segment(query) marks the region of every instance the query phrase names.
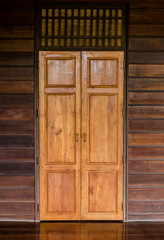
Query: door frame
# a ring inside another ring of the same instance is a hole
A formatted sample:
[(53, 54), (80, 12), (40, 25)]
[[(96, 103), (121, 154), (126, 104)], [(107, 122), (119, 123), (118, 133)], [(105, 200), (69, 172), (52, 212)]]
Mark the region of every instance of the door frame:
[[(125, 20), (123, 26), (124, 50), (124, 80), (123, 113), (124, 117), (123, 126), (123, 154), (124, 158), (123, 171), (123, 222), (127, 222), (128, 208), (128, 166), (127, 162), (128, 156), (128, 131), (127, 133), (128, 125), (128, 35), (129, 13), (129, 3), (106, 3), (104, 4), (114, 7), (112, 6), (120, 7), (124, 7)], [(35, 148), (35, 217), (35, 221), (40, 223), (40, 170), (39, 149), (39, 51), (41, 51), (39, 45), (40, 39), (39, 30), (38, 25), (39, 27), (39, 18), (38, 11), (41, 7), (45, 7), (45, 5), (35, 4), (35, 10), (34, 19), (35, 23), (34, 42), (34, 75), (35, 79), (34, 92), (34, 114)], [(69, 4), (77, 4), (70, 2), (61, 2), (69, 7)], [(50, 5), (46, 4), (46, 7), (54, 7), (54, 5)], [(87, 1), (80, 4), (86, 4), (89, 6)], [(99, 2), (98, 5), (99, 6), (103, 5), (103, 3)], [(77, 49), (73, 51), (81, 51), (83, 50)], [(86, 51), (92, 51), (91, 49), (86, 49)], [(102, 51), (97, 49), (98, 50), (93, 49), (93, 51)], [(64, 50), (64, 49), (60, 51), (69, 51), (71, 50)], [(52, 51), (59, 51), (55, 49)], [(105, 50), (107, 51), (111, 51), (113, 50)], [(116, 51), (115, 48), (113, 51)]]

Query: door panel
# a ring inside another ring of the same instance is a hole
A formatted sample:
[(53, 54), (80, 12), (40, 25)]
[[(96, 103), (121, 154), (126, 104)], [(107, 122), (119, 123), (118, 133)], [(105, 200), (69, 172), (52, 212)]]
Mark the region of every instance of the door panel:
[(82, 130), (83, 137), (82, 142), (82, 189), (81, 218), (87, 220), (123, 220), (123, 160), (123, 118), (122, 114), (123, 106), (123, 52), (83, 52), (82, 55)]
[(40, 220), (80, 220), (80, 117), (80, 106), (81, 102), (80, 89), (80, 52), (40, 52), (39, 81), (39, 107), (40, 149)]

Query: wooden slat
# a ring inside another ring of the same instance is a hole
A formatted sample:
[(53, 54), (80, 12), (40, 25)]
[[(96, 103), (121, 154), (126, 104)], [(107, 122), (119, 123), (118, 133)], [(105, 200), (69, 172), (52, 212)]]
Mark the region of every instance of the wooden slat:
[(15, 67), (17, 68), (13, 67), (0, 67), (0, 80), (29, 80), (33, 81), (34, 79), (34, 68), (32, 67)]
[(129, 38), (129, 50), (132, 51), (163, 51), (164, 49), (163, 50), (164, 42), (164, 38)]
[(34, 40), (25, 39), (21, 40), (5, 40), (1, 39), (0, 42), (0, 51), (3, 52), (30, 52), (34, 51)]
[(154, 175), (156, 174), (145, 175), (137, 174), (133, 174), (128, 176), (128, 181), (129, 187), (141, 188), (144, 187), (144, 188), (151, 187), (164, 187), (164, 175), (162, 174)]
[(34, 96), (32, 95), (0, 95), (0, 106), (1, 110), (3, 108), (7, 109), (6, 108), (14, 109), (12, 108), (20, 109), (18, 108), (23, 109), (27, 109), (31, 108), (31, 109), (33, 108), (34, 100)]
[(164, 24), (164, 9), (132, 9), (129, 12), (129, 23), (132, 24)]
[(145, 160), (147, 161), (141, 160), (131, 160), (133, 161), (128, 161), (128, 172), (131, 173), (164, 173), (164, 161), (151, 161)]
[(164, 96), (163, 92), (130, 92), (129, 95), (129, 104), (163, 104), (164, 102)]
[(164, 200), (164, 188), (160, 188), (144, 189), (137, 189), (139, 188), (132, 189), (132, 188), (128, 190), (128, 200)]
[(16, 93), (21, 94), (30, 94), (34, 93), (34, 82), (32, 81), (0, 81), (0, 94), (18, 94)]
[(0, 135), (0, 147), (34, 147), (34, 135), (14, 135), (16, 136), (12, 135)]
[(33, 121), (22, 120), (20, 121), (15, 120), (10, 121), (4, 120), (0, 120), (0, 130), (1, 134), (33, 134), (34, 132), (34, 126)]
[(15, 222), (19, 221), (23, 222), (22, 221), (28, 222), (26, 221), (34, 222), (35, 220), (35, 216), (34, 214), (28, 215), (30, 214), (25, 215), (24, 213), (24, 215), (8, 214), (4, 215), (6, 214), (0, 214), (0, 221), (8, 222), (11, 221), (17, 221)]
[(17, 149), (11, 148), (13, 149), (7, 149), (9, 148), (5, 149), (1, 148), (0, 151), (0, 160), (6, 160), (11, 162), (12, 161), (34, 161), (34, 149), (29, 149), (25, 148)]
[(143, 0), (145, 1), (141, 0), (137, 0), (137, 1), (132, 0), (128, 0), (129, 3), (130, 1), (130, 8), (134, 8), (134, 9), (138, 8), (141, 9), (139, 8), (143, 9), (141, 8), (148, 9), (152, 9), (157, 8), (159, 9), (164, 8), (163, 4), (163, 0), (154, 0), (156, 1), (152, 0)]
[(153, 213), (164, 213), (164, 202), (157, 202), (159, 201), (152, 202), (148, 202), (148, 200), (145, 204), (145, 202), (140, 202), (134, 201), (136, 202), (129, 202), (128, 207), (128, 208), (129, 213), (138, 213), (136, 214), (143, 213), (150, 213), (148, 214)]
[(34, 110), (32, 109), (0, 109), (0, 119), (2, 120), (6, 119), (4, 120), (30, 120), (34, 119)]
[(0, 175), (18, 175), (16, 176), (21, 175), (34, 175), (35, 171), (35, 166), (33, 162), (32, 163), (30, 162), (10, 162), (12, 163), (8, 162), (7, 163), (3, 162), (0, 162)]
[(34, 176), (0, 176), (0, 187), (1, 189), (6, 188), (34, 188)]
[(129, 27), (129, 36), (132, 37), (138, 36), (141, 37), (154, 37), (158, 36), (159, 37), (163, 37), (164, 35), (164, 25), (153, 25), (155, 24), (149, 25), (144, 25), (146, 24), (139, 25), (135, 24), (131, 24)]
[(0, 202), (0, 214), (7, 214), (5, 213), (11, 214), (15, 213), (16, 214), (34, 214), (35, 204), (32, 202)]
[[(10, 25), (17, 24), (29, 24), (33, 25), (34, 23), (34, 11), (32, 10), (27, 10), (29, 11), (25, 10), (27, 11), (21, 10), (22, 11), (18, 10), (14, 9), (15, 10), (10, 10), (6, 9), (8, 10), (1, 10), (0, 13), (0, 24), (12, 24)], [(8, 5), (8, 9), (9, 7), (11, 5)], [(1, 2), (0, 5), (1, 7)], [(8, 1), (10, 0), (6, 0)]]
[(34, 201), (34, 190), (22, 189), (13, 189), (15, 190), (9, 189), (3, 189), (1, 190), (0, 191), (0, 201)]
[(129, 147), (128, 150), (128, 157), (131, 159), (152, 159), (150, 158), (155, 159), (164, 159), (164, 148), (152, 147), (154, 148), (150, 147), (136, 147), (138, 148), (133, 147)]
[(2, 27), (0, 24), (0, 38), (34, 38), (34, 26), (30, 25), (25, 26), (13, 25), (6, 26), (2, 25)]
[(151, 64), (164, 63), (163, 52), (129, 52), (128, 55), (128, 59), (129, 63), (136, 64), (134, 63), (141, 64)]
[(164, 78), (129, 78), (129, 90), (164, 90)]
[(128, 110), (128, 114), (129, 118), (142, 118), (151, 117), (164, 118), (164, 106), (129, 106)]
[(33, 66), (34, 64), (34, 57), (33, 53), (27, 53), (29, 54), (23, 53), (16, 53), (18, 54), (12, 53), (0, 53), (0, 66)]
[(159, 131), (164, 131), (164, 120), (149, 120), (141, 119), (143, 120), (137, 119), (135, 120), (129, 120), (129, 131), (132, 132), (137, 132), (138, 130), (138, 132), (142, 131), (140, 132), (152, 131), (156, 131), (161, 132)]
[[(154, 221), (164, 221), (164, 214), (149, 214), (139, 215), (131, 214), (129, 215), (128, 216), (128, 220), (131, 221), (144, 221), (148, 220), (151, 221), (149, 220)], [(133, 240), (135, 240), (134, 237)], [(137, 237), (138, 239), (138, 236)]]
[(136, 64), (130, 64), (129, 67), (129, 76), (132, 77), (164, 77), (164, 65), (143, 65), (139, 64), (135, 65)]
[(34, 82), (32, 81), (0, 81), (0, 94), (18, 94), (16, 93), (21, 94), (30, 94), (34, 93)]
[(135, 145), (155, 145), (153, 146), (157, 145), (160, 146), (158, 145), (164, 146), (164, 134), (129, 134), (128, 137), (128, 144), (132, 146)]

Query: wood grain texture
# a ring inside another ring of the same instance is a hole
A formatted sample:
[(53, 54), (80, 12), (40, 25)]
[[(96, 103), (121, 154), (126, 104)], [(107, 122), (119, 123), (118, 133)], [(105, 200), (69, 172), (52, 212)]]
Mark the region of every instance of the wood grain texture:
[(9, 214), (14, 214), (12, 213), (17, 214), (15, 213), (20, 214), (34, 214), (35, 207), (34, 203), (28, 202), (0, 202), (0, 204), (1, 214), (5, 214), (7, 212)]
[(21, 175), (34, 175), (34, 170), (35, 170), (34, 166), (34, 162), (30, 163), (32, 162), (11, 162), (13, 163), (7, 162), (8, 163), (4, 162), (0, 162), (0, 175), (11, 175), (9, 176), (14, 175), (18, 176)]
[(154, 120), (150, 119), (152, 120), (142, 119), (143, 120), (139, 119), (134, 119), (136, 120), (129, 120), (129, 132), (148, 132), (146, 131), (155, 132), (159, 132), (164, 131), (164, 121), (163, 119), (159, 120)]
[(129, 77), (164, 77), (164, 65), (145, 65), (147, 64), (143, 65), (139, 64), (134, 65), (136, 64), (130, 64), (129, 67)]
[(34, 134), (34, 125), (33, 121), (23, 120), (19, 121), (15, 120), (0, 120), (0, 130), (1, 134)]
[(8, 108), (10, 109), (0, 109), (0, 119), (2, 120), (6, 119), (4, 120), (33, 120), (34, 118), (34, 110), (32, 109), (15, 109), (17, 108), (12, 109)]
[(0, 94), (23, 94), (21, 93), (26, 94), (33, 94), (34, 92), (34, 82), (32, 81), (0, 81)]
[(128, 54), (128, 58), (129, 64), (157, 64), (157, 63), (160, 64), (164, 63), (163, 52), (129, 52)]
[(129, 38), (129, 50), (132, 51), (151, 51), (149, 52), (154, 51), (163, 51), (164, 42), (164, 38)]
[(143, 25), (135, 24), (131, 24), (129, 28), (129, 36), (132, 37), (154, 37), (158, 36), (159, 37), (163, 37), (164, 35), (164, 25), (153, 24), (149, 25), (141, 24)]
[[(0, 24), (4, 24), (11, 25), (15, 24), (17, 25), (22, 24), (26, 24), (33, 25), (34, 23), (34, 11), (32, 10), (24, 10), (26, 9), (20, 11), (19, 9), (15, 9), (11, 10), (5, 9), (5, 11), (3, 10), (0, 11)], [(11, 3), (9, 3), (8, 7), (9, 9), (10, 4)], [(10, 1), (8, 0), (8, 2)]]
[(163, 92), (129, 92), (129, 104), (163, 104), (164, 99), (164, 95)]
[(21, 26), (17, 25), (7, 25), (9, 26), (0, 25), (0, 39), (6, 38), (10, 39), (11, 38), (34, 38), (34, 26), (32, 25)]
[(29, 80), (27, 81), (32, 80), (30, 81), (34, 80), (34, 71), (33, 67), (16, 67), (18, 68), (12, 67), (7, 68), (9, 67), (7, 67), (3, 68), (5, 67), (0, 67), (0, 80)]
[(16, 53), (18, 54), (12, 53), (0, 53), (0, 66), (29, 66), (33, 67), (34, 63), (34, 56), (32, 52), (30, 53)]
[(157, 118), (164, 118), (164, 106), (129, 106), (128, 109), (128, 114), (129, 118), (148, 118), (152, 117)]
[(16, 39), (5, 40), (1, 39), (0, 42), (0, 51), (3, 52), (33, 52), (34, 50), (34, 40), (24, 39), (19, 40), (21, 39), (15, 40)]
[(0, 189), (1, 202), (2, 201), (34, 201), (34, 190), (30, 189), (31, 190), (27, 189)]
[(152, 147), (154, 148), (150, 147), (136, 147), (138, 148), (133, 147), (129, 147), (128, 149), (128, 153), (129, 159), (164, 159), (164, 148)]
[(161, 8), (157, 9), (131, 9), (129, 13), (130, 14), (129, 19), (130, 24), (160, 24), (164, 24), (164, 9), (160, 9)]
[(22, 188), (26, 189), (30, 188), (34, 188), (34, 176), (0, 176), (0, 189), (9, 188), (14, 188), (12, 189), (18, 188)]
[(5, 108), (14, 109), (33, 109), (34, 103), (34, 96), (32, 95), (0, 95), (0, 109), (7, 109)]
[(150, 200), (154, 201), (159, 200), (164, 201), (164, 188), (155, 188), (147, 189), (133, 188), (135, 189), (130, 188), (128, 191), (128, 197), (129, 201), (141, 200), (139, 201), (146, 200), (146, 201)]
[(139, 214), (140, 212), (140, 214), (149, 213), (149, 214), (154, 213), (160, 213), (160, 214), (164, 212), (164, 202), (159, 202), (157, 201), (153, 202), (149, 202), (147, 201), (145, 205), (145, 202), (129, 202), (128, 206), (129, 210), (130, 213), (134, 213), (135, 215), (135, 213)]
[(164, 134), (129, 134), (128, 137), (128, 143), (130, 146), (137, 145), (141, 145), (148, 146), (146, 145), (157, 146), (164, 146)]
[(137, 90), (150, 90), (148, 91), (155, 90), (164, 90), (164, 78), (160, 78), (152, 77), (154, 78), (148, 77), (132, 77), (134, 78), (129, 78), (129, 89), (130, 91)]
[(164, 161), (160, 161), (154, 160), (156, 161), (141, 160), (137, 161), (139, 160), (131, 160), (133, 161), (129, 161), (128, 166), (128, 171), (130, 174), (133, 173), (164, 173)]
[(14, 149), (15, 148), (9, 149), (1, 148), (0, 153), (0, 160), (6, 160), (11, 162), (12, 161), (34, 161), (34, 149), (30, 148), (29, 150), (28, 148)]
[(157, 187), (162, 187), (163, 189), (164, 185), (164, 175), (162, 174), (132, 174), (133, 175), (129, 175), (128, 178), (129, 184), (129, 188), (140, 188)]
[(7, 147), (5, 146), (10, 147), (34, 147), (34, 135), (0, 135), (0, 147)]

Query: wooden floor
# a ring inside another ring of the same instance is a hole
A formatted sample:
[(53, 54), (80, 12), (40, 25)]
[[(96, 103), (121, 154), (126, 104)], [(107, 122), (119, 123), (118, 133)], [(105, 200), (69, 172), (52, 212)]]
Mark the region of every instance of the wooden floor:
[(156, 240), (160, 240), (164, 239), (164, 223), (109, 223), (105, 222), (97, 223), (67, 223), (42, 223), (38, 224), (30, 223), (0, 223), (0, 239), (5, 240), (66, 240), (152, 240), (152, 239)]

